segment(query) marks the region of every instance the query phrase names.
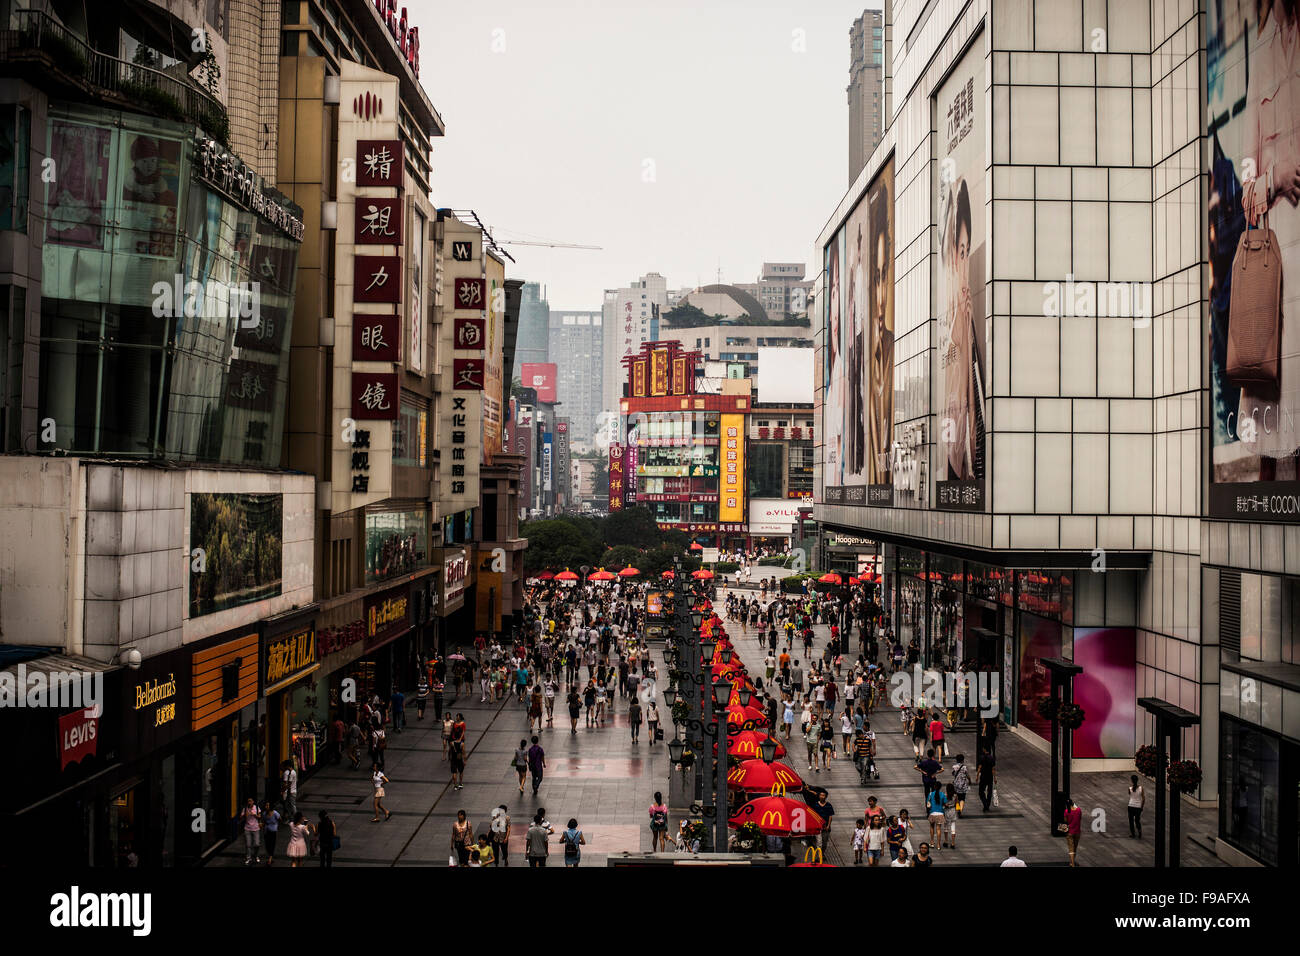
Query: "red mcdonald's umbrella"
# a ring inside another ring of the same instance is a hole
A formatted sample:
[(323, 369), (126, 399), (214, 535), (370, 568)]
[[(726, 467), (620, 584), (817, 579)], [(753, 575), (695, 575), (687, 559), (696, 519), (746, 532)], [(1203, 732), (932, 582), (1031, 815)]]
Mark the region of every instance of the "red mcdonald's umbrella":
[(637, 569), (631, 566), (629, 566), (616, 573), (621, 577), (630, 577), (639, 575), (641, 572)]
[(662, 573), (661, 577), (671, 579), (675, 577), (673, 570), (666, 570)]
[(771, 795), (749, 800), (729, 821), (729, 826), (737, 829), (744, 824), (754, 822), (765, 835), (784, 836), (801, 836), (819, 834), (823, 827), (821, 818), (805, 802), (780, 795)]
[(696, 542), (692, 542), (690, 546), (690, 550), (703, 550), (703, 546)]
[(727, 775), (728, 786), (732, 789), (770, 793), (774, 785), (779, 785), (789, 788), (802, 787), (803, 781), (795, 771), (784, 763), (776, 762), (769, 765), (760, 759), (743, 760), (739, 765), (731, 769)]
[(589, 580), (596, 581), (610, 581), (615, 580), (617, 576), (614, 573), (606, 571), (603, 568), (589, 576)]
[(713, 579), (714, 573), (706, 569), (700, 569), (692, 572), (691, 576), (696, 579), (701, 580)]
[[(741, 725), (750, 724), (754, 726), (766, 726), (767, 721), (766, 716), (761, 710), (752, 706), (728, 706), (727, 711), (727, 722), (732, 725)], [(762, 789), (770, 789), (770, 787)]]
[(547, 569), (537, 576), (539, 580), (545, 581), (554, 579), (555, 574)]
[(837, 573), (832, 571), (825, 574), (818, 578), (818, 581), (822, 583), (838, 585), (843, 583), (842, 577)]
[(567, 569), (554, 576), (556, 580), (567, 581), (577, 581), (580, 577)]
[[(739, 756), (745, 758), (760, 758), (759, 744), (768, 738), (767, 734), (760, 731), (742, 731), (736, 734), (729, 734), (727, 754), (731, 756)], [(786, 750), (780, 742), (772, 738), (777, 744), (775, 756), (779, 758), (785, 756)]]

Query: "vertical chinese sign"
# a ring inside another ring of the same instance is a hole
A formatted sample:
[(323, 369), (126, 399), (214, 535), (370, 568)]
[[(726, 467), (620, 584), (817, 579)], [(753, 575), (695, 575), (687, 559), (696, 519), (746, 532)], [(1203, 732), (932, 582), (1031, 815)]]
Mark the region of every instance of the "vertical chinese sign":
[(611, 443), (609, 447), (609, 457), (608, 474), (609, 478), (608, 499), (608, 512), (623, 511), (624, 473), (624, 461), (623, 446), (617, 443)]
[(338, 216), (333, 238), (335, 244), (334, 307), (334, 373), (341, 386), (334, 389), (332, 511), (343, 512), (392, 496), (393, 431), (402, 409), (399, 370), (404, 360), (415, 369), (419, 358), (408, 356), (418, 340), (406, 331), (404, 307), (419, 309), (412, 296), (421, 271), (411, 275), (410, 257), (423, 244), (423, 220), (412, 218), (404, 191), (405, 157), (397, 126), (397, 109), (374, 109), (375, 104), (397, 104), (399, 83), (351, 63), (341, 64), (338, 150), (339, 160), (336, 184)]
[(440, 232), (438, 247), (443, 260), (440, 331), (444, 343), (438, 354), (451, 357), (441, 359), (442, 386), (438, 396), (439, 422), (439, 462), (440, 498), (447, 513), (473, 508), (479, 504), (479, 473), (484, 454), (483, 397), (488, 378), (488, 354), (487, 290), (483, 270), (483, 239), (479, 229), (448, 216), (435, 225)]
[(745, 470), (744, 465), (744, 415), (723, 414), (720, 421), (721, 439), (721, 450), (720, 459), (722, 467), (720, 485), (719, 522), (746, 522), (744, 499)]

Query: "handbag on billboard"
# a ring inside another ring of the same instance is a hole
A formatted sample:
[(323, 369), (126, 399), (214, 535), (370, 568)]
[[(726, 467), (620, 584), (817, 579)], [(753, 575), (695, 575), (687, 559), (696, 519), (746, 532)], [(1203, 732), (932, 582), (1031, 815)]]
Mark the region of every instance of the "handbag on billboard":
[(1234, 386), (1277, 389), (1280, 379), (1281, 310), (1282, 265), (1277, 237), (1268, 225), (1266, 212), (1258, 228), (1247, 229), (1241, 234), (1233, 261), (1228, 323), (1226, 377)]

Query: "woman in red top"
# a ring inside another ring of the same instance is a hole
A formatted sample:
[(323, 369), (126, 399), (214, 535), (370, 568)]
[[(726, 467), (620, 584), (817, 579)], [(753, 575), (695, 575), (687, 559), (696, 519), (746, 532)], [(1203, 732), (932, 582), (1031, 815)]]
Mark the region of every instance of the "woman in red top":
[(1071, 867), (1076, 867), (1076, 857), (1081, 831), (1081, 825), (1082, 811), (1072, 799), (1067, 799), (1067, 808), (1064, 815), (1064, 823), (1067, 829), (1066, 834), (1067, 846)]

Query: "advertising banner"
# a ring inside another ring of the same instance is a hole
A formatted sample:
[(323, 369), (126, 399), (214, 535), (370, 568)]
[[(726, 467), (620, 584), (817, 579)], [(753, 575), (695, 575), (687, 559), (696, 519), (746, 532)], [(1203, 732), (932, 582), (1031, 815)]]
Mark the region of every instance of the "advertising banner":
[(524, 386), (536, 390), (537, 394), (537, 401), (541, 403), (552, 403), (556, 402), (557, 365), (553, 363), (521, 363), (521, 378)]
[(624, 456), (623, 447), (617, 443), (611, 443), (609, 447), (609, 457), (608, 474), (609, 478), (608, 495), (608, 512), (623, 511), (623, 501), (625, 474), (624, 469)]
[(720, 416), (721, 446), (720, 460), (723, 468), (720, 485), (719, 522), (744, 522), (745, 516), (744, 415), (724, 414)]
[(1074, 700), (1086, 713), (1086, 722), (1073, 734), (1073, 756), (1080, 758), (1129, 758), (1136, 748), (1137, 687), (1136, 672), (1136, 631), (1131, 628), (1076, 628), (1074, 632), (1073, 662), (1083, 667), (1083, 672), (1074, 681)]
[(799, 520), (799, 504), (797, 500), (781, 499), (756, 499), (751, 500), (749, 506), (749, 534), (754, 535), (777, 535), (788, 536), (792, 534), (793, 524)]
[(947, 78), (936, 97), (938, 139), (937, 198), (940, 250), (936, 283), (940, 339), (935, 384), (941, 416), (937, 425), (939, 457), (936, 467), (937, 507), (944, 510), (983, 511), (985, 494), (985, 402), (988, 368), (984, 287), (984, 238), (985, 106), (982, 44), (975, 45)]
[(1300, 72), (1296, 68), (1296, 21), (1291, 6), (1208, 0), (1206, 26), (1209, 176), (1206, 216), (1210, 270), (1210, 452), (1209, 515), (1215, 517), (1272, 522), (1294, 522), (1300, 514), (1300, 423), (1300, 205)]

